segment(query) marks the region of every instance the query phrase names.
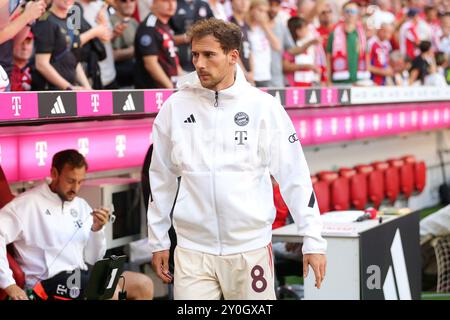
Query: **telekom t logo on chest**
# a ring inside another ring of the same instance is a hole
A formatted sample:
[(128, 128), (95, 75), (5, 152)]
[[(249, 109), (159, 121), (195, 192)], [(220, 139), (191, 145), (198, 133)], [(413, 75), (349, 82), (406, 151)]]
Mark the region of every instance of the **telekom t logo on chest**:
[(92, 112), (96, 113), (99, 112), (98, 108), (100, 104), (100, 98), (99, 94), (93, 94), (90, 96), (91, 102)]
[(22, 108), (22, 101), (20, 96), (12, 96), (11, 100), (12, 104), (12, 109), (14, 112), (14, 116), (20, 116), (20, 111)]
[(35, 148), (36, 152), (35, 154), (36, 158), (38, 161), (38, 166), (45, 166), (45, 160), (48, 156), (47, 147), (47, 141), (38, 141), (37, 143), (36, 141)]

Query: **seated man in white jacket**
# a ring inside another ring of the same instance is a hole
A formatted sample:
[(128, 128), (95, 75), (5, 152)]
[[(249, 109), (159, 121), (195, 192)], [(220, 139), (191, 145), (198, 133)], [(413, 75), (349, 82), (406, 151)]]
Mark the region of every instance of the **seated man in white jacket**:
[[(49, 299), (74, 299), (81, 298), (89, 277), (88, 267), (86, 263), (92, 265), (104, 256), (106, 249), (106, 242), (103, 227), (109, 220), (109, 210), (101, 208), (92, 210), (86, 201), (78, 197), (77, 194), (85, 178), (88, 165), (84, 157), (75, 150), (64, 150), (55, 154), (52, 161), (51, 175), (52, 179), (50, 184), (45, 183), (19, 195), (0, 210), (0, 286), (13, 300), (24, 300), (28, 298), (25, 292), (16, 285), (6, 258), (6, 246), (12, 242), (17, 255), (16, 259), (25, 274), (26, 289), (33, 289), (35, 295), (43, 299), (49, 295)], [(126, 290), (130, 299), (153, 299), (153, 285), (151, 279), (140, 273), (124, 272)], [(80, 284), (81, 288), (71, 290), (69, 280)], [(71, 277), (79, 270), (79, 282)], [(117, 291), (115, 297), (119, 297)]]
[[(196, 71), (179, 80), (177, 92), (168, 99), (160, 110), (153, 124), (154, 149), (149, 173), (151, 192), (148, 212), (149, 242), (153, 254), (152, 263), (156, 273), (165, 283), (174, 280), (174, 299), (275, 299), (274, 276), (271, 241), (272, 235), (271, 228), (276, 212), (274, 205), (270, 173), (278, 181), (282, 195), (300, 232), (304, 237), (303, 245), (304, 277), (308, 272), (308, 266), (313, 268), (318, 289), (325, 275), (326, 261), (326, 242), (321, 235), (322, 227), (318, 206), (312, 187), (309, 170), (292, 122), (279, 101), (249, 84), (237, 63), (242, 36), (238, 26), (216, 19), (198, 21), (190, 30), (193, 62)], [(170, 241), (167, 233), (171, 225), (170, 214), (176, 194), (177, 198), (173, 211), (173, 222), (177, 236), (174, 277), (168, 271)], [(178, 193), (177, 177), (181, 177)]]

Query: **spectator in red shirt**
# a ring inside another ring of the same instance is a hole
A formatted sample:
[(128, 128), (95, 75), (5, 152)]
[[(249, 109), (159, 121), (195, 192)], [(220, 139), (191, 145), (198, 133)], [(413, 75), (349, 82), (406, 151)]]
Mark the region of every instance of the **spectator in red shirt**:
[(375, 84), (380, 85), (386, 85), (386, 77), (392, 76), (393, 74), (392, 68), (390, 67), (389, 60), (389, 56), (392, 49), (390, 44), (390, 40), (392, 36), (393, 30), (393, 25), (386, 23), (382, 23), (375, 36), (372, 37), (368, 42), (370, 62), (369, 66), (369, 70), (371, 73), (371, 78)]
[(11, 75), (11, 91), (29, 91), (31, 88), (30, 60), (33, 52), (33, 42), (34, 36), (30, 30), (25, 39), (20, 42), (15, 43), (13, 50), (13, 69)]

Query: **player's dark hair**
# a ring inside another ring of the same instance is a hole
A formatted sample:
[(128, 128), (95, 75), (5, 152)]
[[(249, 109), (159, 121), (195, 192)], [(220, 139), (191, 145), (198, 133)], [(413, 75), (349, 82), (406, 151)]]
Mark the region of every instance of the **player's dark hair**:
[(213, 18), (208, 19), (200, 20), (193, 25), (188, 32), (188, 35), (191, 39), (191, 43), (193, 39), (201, 39), (207, 36), (212, 36), (219, 42), (221, 47), (225, 53), (235, 49), (239, 51), (241, 49), (242, 37), (242, 32), (240, 28), (236, 24)]
[(52, 167), (56, 168), (59, 174), (66, 164), (73, 168), (81, 168), (85, 167), (87, 171), (88, 167), (87, 162), (82, 154), (81, 154), (76, 150), (72, 149), (68, 149), (56, 153), (53, 157), (52, 162)]

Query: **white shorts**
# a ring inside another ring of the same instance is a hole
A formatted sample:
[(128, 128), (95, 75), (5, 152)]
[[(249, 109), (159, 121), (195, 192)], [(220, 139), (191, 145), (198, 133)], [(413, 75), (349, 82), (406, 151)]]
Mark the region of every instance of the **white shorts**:
[(217, 300), (222, 297), (227, 300), (263, 300), (268, 299), (272, 300), (276, 299), (274, 284), (274, 269), (273, 262), (272, 245), (270, 244), (263, 248), (243, 253), (221, 256), (208, 254), (183, 248), (177, 246), (175, 250), (174, 259), (175, 263), (174, 278), (174, 298), (177, 300)]

